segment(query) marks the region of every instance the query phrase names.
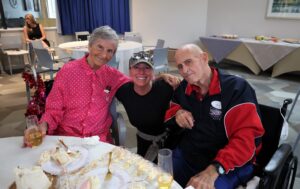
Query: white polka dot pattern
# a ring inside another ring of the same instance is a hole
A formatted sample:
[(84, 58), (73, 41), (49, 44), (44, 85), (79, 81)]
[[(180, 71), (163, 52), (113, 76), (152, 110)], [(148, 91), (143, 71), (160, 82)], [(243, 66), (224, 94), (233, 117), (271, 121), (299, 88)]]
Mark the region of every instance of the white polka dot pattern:
[(86, 55), (84, 58), (73, 61), (67, 64), (58, 72), (52, 89), (46, 101), (46, 112), (43, 116), (41, 121), (46, 121), (49, 126), (48, 133), (52, 134), (74, 136), (84, 137), (98, 135), (101, 141), (107, 142), (110, 139), (109, 134), (109, 128), (112, 122), (112, 119), (109, 111), (109, 107), (117, 89), (123, 84), (129, 81), (129, 78), (121, 73), (117, 70), (106, 65), (104, 65), (96, 71), (92, 70), (86, 61)]

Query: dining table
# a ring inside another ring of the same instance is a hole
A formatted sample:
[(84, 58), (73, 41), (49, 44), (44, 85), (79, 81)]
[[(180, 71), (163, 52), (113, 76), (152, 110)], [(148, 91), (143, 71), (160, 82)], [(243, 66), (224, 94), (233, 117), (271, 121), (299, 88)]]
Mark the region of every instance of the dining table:
[(241, 64), (249, 68), (254, 74), (258, 75), (261, 71), (272, 70), (272, 77), (280, 75), (284, 73), (296, 71), (300, 71), (300, 64), (297, 63), (300, 57), (300, 43), (291, 43), (286, 40), (280, 40), (276, 41), (268, 40), (256, 40), (253, 38), (236, 38), (232, 39), (224, 38), (217, 36), (212, 36), (208, 37), (199, 37), (203, 48), (209, 52), (211, 58), (218, 63), (225, 59), (232, 60)]
[[(127, 76), (129, 73), (129, 60), (131, 56), (135, 53), (143, 50), (143, 46), (142, 43), (140, 43), (132, 41), (119, 40), (119, 42), (116, 54), (115, 54), (117, 62), (119, 62), (119, 68), (118, 66), (119, 71), (126, 74)], [(88, 53), (88, 41), (86, 40), (84, 41), (74, 41), (62, 43), (58, 45), (58, 47), (67, 53), (70, 54), (73, 59), (77, 59), (82, 57), (86, 54)]]
[[(81, 164), (83, 166), (78, 172), (87, 167), (91, 167), (95, 161), (102, 157), (110, 152), (117, 153), (116, 151), (124, 153), (118, 157), (128, 164), (128, 168), (122, 167), (123, 172), (121, 172), (121, 165), (124, 166), (124, 164), (120, 164), (114, 157), (118, 155), (114, 155), (110, 157), (112, 162), (115, 161), (113, 175), (116, 174), (115, 178), (104, 182), (112, 182), (108, 184), (106, 183), (106, 188), (120, 188), (124, 189), (132, 187), (132, 183), (145, 182), (144, 188), (152, 189), (157, 188), (156, 179), (154, 181), (151, 185), (149, 179), (147, 184), (146, 180), (138, 180), (141, 178), (135, 178), (137, 173), (135, 173), (137, 169), (141, 167), (141, 162), (143, 162), (143, 166), (149, 166), (156, 170), (156, 165), (129, 151), (127, 149), (99, 141), (97, 138), (96, 142), (94, 137), (84, 138), (64, 136), (45, 136), (41, 145), (31, 148), (27, 147), (23, 147), (23, 136), (0, 138), (0, 145), (1, 151), (0, 160), (1, 164), (0, 169), (0, 178), (1, 188), (7, 189), (11, 187), (15, 181), (15, 175), (14, 171), (17, 167), (28, 168), (32, 167), (38, 164), (43, 153), (52, 149), (57, 148), (60, 144), (59, 140), (62, 140), (65, 145), (69, 147), (69, 149), (75, 149), (75, 147), (87, 150), (85, 162)], [(182, 188), (176, 181), (172, 181), (171, 189), (180, 189)], [(46, 170), (46, 166), (42, 166), (43, 170), (47, 172), (49, 167)], [(150, 172), (149, 168), (144, 172)], [(77, 185), (75, 188), (79, 188)]]

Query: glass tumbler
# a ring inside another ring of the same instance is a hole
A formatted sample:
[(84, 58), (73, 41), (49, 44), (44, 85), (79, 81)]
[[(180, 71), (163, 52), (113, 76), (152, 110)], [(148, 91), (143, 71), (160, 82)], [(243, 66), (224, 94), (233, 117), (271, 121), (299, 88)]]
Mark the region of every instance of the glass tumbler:
[(25, 135), (25, 139), (26, 138), (28, 142), (32, 147), (39, 146), (42, 142), (43, 137), (41, 132), (38, 128), (38, 119), (36, 115), (30, 115), (26, 117), (26, 124), (28, 131)]
[(172, 156), (172, 152), (170, 149), (164, 148), (165, 149), (160, 149), (158, 152), (158, 166), (161, 170), (160, 174), (159, 172), (158, 181), (159, 189), (169, 189), (171, 186), (173, 179), (173, 167)]

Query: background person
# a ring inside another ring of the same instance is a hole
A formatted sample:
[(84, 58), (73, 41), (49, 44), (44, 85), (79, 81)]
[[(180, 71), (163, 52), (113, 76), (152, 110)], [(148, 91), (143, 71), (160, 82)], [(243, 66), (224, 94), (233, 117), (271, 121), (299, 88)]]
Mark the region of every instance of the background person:
[[(45, 134), (69, 136), (88, 137), (98, 135), (103, 142), (112, 142), (109, 129), (112, 123), (112, 118), (109, 109), (112, 100), (118, 88), (125, 83), (129, 81), (129, 78), (117, 70), (107, 65), (116, 52), (118, 45), (118, 36), (115, 31), (108, 26), (103, 26), (94, 30), (90, 37), (88, 46), (89, 54), (80, 59), (72, 61), (64, 65), (62, 69), (57, 73), (52, 89), (46, 100), (46, 109), (40, 121), (39, 129)], [(27, 128), (25, 135), (29, 132)], [(29, 142), (25, 141), (26, 145)]]
[(33, 40), (42, 40), (44, 48), (45, 47), (50, 47), (50, 43), (49, 42), (46, 38), (46, 35), (43, 27), (42, 24), (37, 23), (33, 15), (31, 14), (26, 14), (25, 17), (25, 25), (23, 28), (24, 37), (26, 41), (26, 42), (30, 42)]
[(184, 79), (174, 93), (170, 108), (166, 114), (166, 124), (177, 125), (185, 129), (182, 139), (179, 145), (173, 152), (174, 174), (174, 179), (183, 186), (187, 185), (191, 185), (195, 188), (215, 188), (219, 189), (236, 188), (239, 184), (247, 182), (253, 175), (253, 165), (255, 161), (255, 156), (259, 151), (261, 147), (261, 137), (265, 133), (258, 113), (258, 104), (256, 98), (255, 92), (249, 84), (244, 79), (234, 76), (225, 74), (215, 68), (211, 68), (208, 64), (208, 55), (197, 46), (193, 44), (189, 44), (178, 49), (175, 55), (176, 64), (180, 74)]

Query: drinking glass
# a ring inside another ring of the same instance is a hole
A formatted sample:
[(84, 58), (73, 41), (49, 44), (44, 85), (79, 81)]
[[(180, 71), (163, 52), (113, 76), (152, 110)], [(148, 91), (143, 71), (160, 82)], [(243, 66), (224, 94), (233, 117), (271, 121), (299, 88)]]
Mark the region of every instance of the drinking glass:
[(165, 149), (160, 149), (158, 152), (158, 166), (161, 170), (161, 171), (158, 177), (158, 181), (159, 189), (169, 189), (171, 186), (173, 179), (173, 167), (172, 156), (172, 152), (170, 149), (164, 148)]
[(28, 142), (32, 147), (40, 145), (42, 143), (42, 139), (43, 137), (41, 132), (38, 128), (38, 119), (36, 115), (30, 115), (26, 117), (26, 123), (28, 131), (25, 135), (25, 139), (26, 138)]

